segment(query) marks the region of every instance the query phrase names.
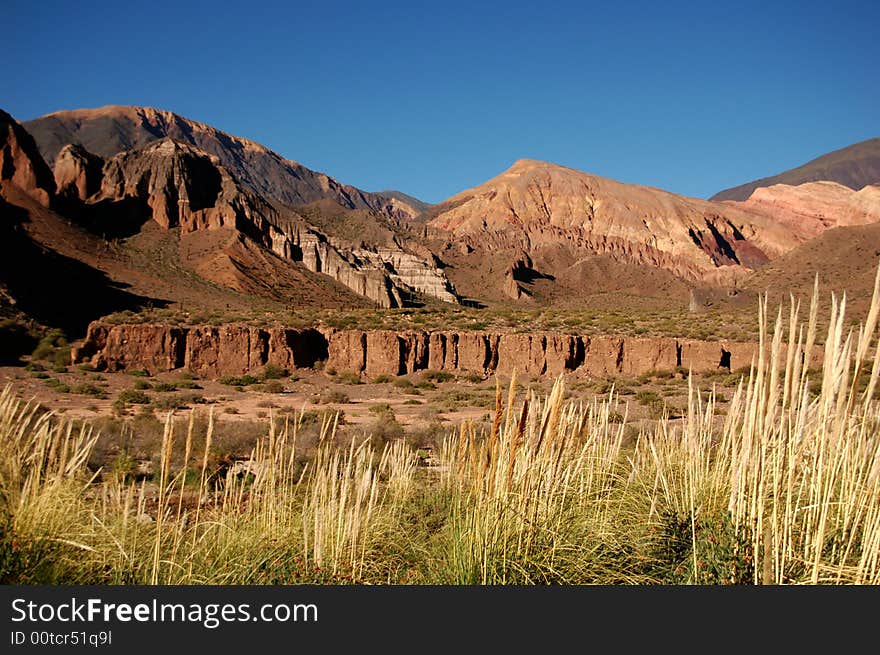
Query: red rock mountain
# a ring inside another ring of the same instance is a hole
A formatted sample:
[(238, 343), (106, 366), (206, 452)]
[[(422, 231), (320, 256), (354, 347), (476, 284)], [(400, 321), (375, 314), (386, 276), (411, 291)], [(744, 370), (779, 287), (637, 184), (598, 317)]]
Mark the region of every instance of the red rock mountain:
[[(682, 279), (708, 283), (726, 283), (786, 251), (798, 243), (790, 230), (765, 214), (726, 204), (683, 197), (658, 189), (626, 184), (545, 162), (521, 159), (499, 176), (475, 188), (462, 192), (434, 208), (429, 226), (477, 252), (486, 248), (525, 253), (537, 262), (543, 250), (563, 248), (581, 253), (581, 257), (606, 256), (618, 262), (661, 268)], [(560, 272), (537, 267), (538, 271), (555, 276)]]
[[(237, 251), (244, 247), (243, 238), (253, 245), (264, 248), (282, 260), (299, 264), (313, 272), (324, 274), (382, 307), (401, 307), (407, 294), (416, 291), (451, 303), (458, 300), (446, 277), (429, 261), (398, 246), (368, 249), (335, 243), (292, 208), (267, 201), (263, 196), (241, 185), (216, 157), (189, 144), (167, 137), (135, 150), (120, 153), (104, 161), (79, 146), (66, 145), (59, 153), (55, 165), (56, 180), (66, 199), (81, 203), (70, 211), (95, 233), (110, 237), (129, 237), (138, 233), (148, 219), (165, 229), (179, 228), (183, 243), (207, 243), (206, 239), (186, 239), (190, 233), (227, 230), (237, 243)], [(240, 257), (230, 266), (227, 241), (221, 244), (213, 234), (214, 244), (220, 246), (215, 252), (203, 249), (194, 266), (203, 278), (243, 291), (254, 289), (254, 275), (241, 279), (248, 267)]]
[(100, 108), (57, 112), (23, 123), (24, 127), (33, 135), (46, 161), (53, 162), (63, 147), (69, 144), (76, 144), (97, 155), (108, 158), (121, 152), (140, 148), (152, 142), (169, 137), (194, 146), (218, 158), (219, 163), (246, 187), (260, 194), (266, 199), (294, 206), (330, 199), (349, 209), (369, 209), (397, 219), (409, 220), (420, 212), (419, 204), (406, 201), (392, 193), (371, 193), (341, 183), (331, 177), (290, 160), (253, 141), (225, 133), (213, 127), (167, 111), (145, 107), (108, 106)]
[(7, 182), (15, 185), (47, 207), (55, 191), (55, 182), (51, 171), (40, 156), (33, 138), (8, 114), (0, 109), (0, 181)]
[(730, 203), (741, 208), (762, 213), (788, 227), (802, 240), (810, 239), (829, 229), (846, 226), (863, 225), (880, 222), (880, 186), (869, 185), (858, 191), (832, 181), (806, 183), (795, 186), (783, 184), (757, 188), (746, 201)]

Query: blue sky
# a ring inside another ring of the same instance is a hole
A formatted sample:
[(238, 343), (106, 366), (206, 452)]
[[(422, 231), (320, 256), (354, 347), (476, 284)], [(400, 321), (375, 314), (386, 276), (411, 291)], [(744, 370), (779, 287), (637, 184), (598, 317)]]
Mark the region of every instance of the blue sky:
[(880, 2), (692, 2), (437, 2), (303, 2), (199, 3), (41, 2), (5, 0), (5, 60), (0, 106), (22, 121), (57, 110), (117, 104), (147, 105), (167, 109), (262, 143), (285, 156), (367, 190), (396, 188), (433, 203), (487, 180), (522, 157), (547, 160), (627, 182), (656, 186), (704, 198), (723, 188), (782, 171), (828, 151), (880, 134)]

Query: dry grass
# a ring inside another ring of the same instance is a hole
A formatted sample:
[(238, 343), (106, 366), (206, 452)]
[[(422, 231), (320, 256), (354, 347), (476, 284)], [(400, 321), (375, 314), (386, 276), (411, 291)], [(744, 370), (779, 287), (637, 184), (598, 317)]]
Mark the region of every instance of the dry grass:
[[(192, 419), (184, 434), (169, 413), (164, 427), (159, 471), (152, 482), (135, 483), (116, 477), (100, 483), (86, 465), (97, 436), (14, 399), (8, 387), (0, 397), (0, 560), (3, 582), (180, 583), (403, 582), (461, 584), (529, 583), (880, 584), (880, 355), (877, 343), (880, 290), (879, 271), (871, 308), (862, 327), (847, 330), (845, 297), (832, 299), (827, 330), (819, 334), (817, 293), (803, 324), (796, 302), (770, 320), (766, 298), (759, 307), (760, 354), (737, 388), (724, 415), (718, 415), (714, 390), (699, 390), (692, 381), (681, 420), (664, 415), (647, 427), (633, 428), (613, 386), (603, 400), (567, 403), (561, 377), (545, 399), (532, 392), (518, 398), (516, 381), (494, 393), (494, 419), (481, 431), (466, 423), (437, 445), (432, 467), (418, 467), (416, 453), (396, 439), (377, 449), (370, 440), (335, 446), (333, 417), (325, 416), (313, 458), (302, 468), (298, 416), (281, 425), (273, 419), (248, 459), (216, 481), (208, 473), (208, 457), (214, 430), (213, 417), (202, 433)], [(811, 346), (820, 339), (826, 343), (823, 362), (810, 362)], [(176, 441), (183, 440), (183, 463), (171, 464)], [(821, 370), (821, 389), (816, 388), (815, 369)]]

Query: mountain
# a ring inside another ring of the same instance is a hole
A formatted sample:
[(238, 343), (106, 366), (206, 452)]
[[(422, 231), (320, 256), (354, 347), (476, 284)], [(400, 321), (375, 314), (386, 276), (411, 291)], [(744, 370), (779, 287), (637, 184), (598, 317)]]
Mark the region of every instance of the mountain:
[[(260, 247), (281, 259), (316, 273), (322, 273), (382, 307), (400, 307), (414, 290), (453, 303), (457, 299), (446, 278), (429, 262), (404, 249), (392, 239), (385, 247), (368, 249), (364, 244), (353, 246), (332, 240), (297, 211), (280, 204), (274, 204), (239, 183), (218, 158), (190, 144), (167, 137), (137, 149), (126, 151), (104, 160), (75, 145), (64, 146), (55, 160), (55, 178), (59, 193), (69, 203), (68, 214), (95, 233), (110, 238), (125, 238), (139, 234), (148, 220), (165, 229), (179, 229), (182, 247), (188, 243), (199, 244), (200, 255), (191, 265), (202, 277), (243, 292), (254, 291), (265, 296), (255, 281), (271, 288), (273, 276), (252, 275), (245, 263), (254, 259)], [(228, 251), (228, 239), (224, 242), (216, 233), (226, 231), (237, 249), (233, 256)], [(346, 210), (327, 200), (347, 216), (362, 210)], [(371, 213), (364, 221), (376, 221)], [(249, 256), (241, 258), (245, 245)], [(313, 206), (305, 206), (306, 216)]]
[(770, 177), (764, 178), (722, 191), (712, 196), (711, 200), (747, 200), (756, 188), (767, 187), (778, 184), (797, 185), (808, 182), (825, 181), (835, 182), (858, 191), (866, 185), (880, 184), (880, 138), (873, 138), (840, 149), (821, 156), (800, 166)]
[(378, 195), (388, 199), (390, 204), (394, 207), (399, 209), (403, 212), (411, 215), (416, 218), (428, 211), (432, 205), (402, 192), (394, 190), (385, 190), (378, 192)]
[[(434, 238), (448, 241), (441, 254), (460, 269), (465, 268), (467, 260), (488, 262), (504, 255), (510, 268), (504, 272), (506, 295), (515, 298), (528, 291), (528, 283), (538, 279), (562, 279), (600, 257), (616, 265), (602, 264), (601, 270), (621, 272), (620, 266), (642, 268), (641, 272), (632, 272), (650, 286), (651, 276), (644, 272), (657, 269), (689, 283), (728, 285), (797, 244), (798, 240), (791, 230), (764, 214), (728, 204), (683, 197), (658, 189), (626, 184), (553, 164), (532, 160), (519, 160), (507, 171), (483, 184), (454, 196), (431, 209), (428, 226)], [(609, 279), (591, 279), (583, 274), (573, 288), (589, 289), (608, 288)], [(653, 275), (658, 282), (667, 276)]]
[(194, 146), (218, 158), (220, 164), (245, 186), (269, 200), (296, 207), (329, 198), (348, 209), (369, 209), (400, 220), (409, 220), (419, 213), (408, 204), (393, 196), (362, 191), (288, 159), (255, 142), (223, 132), (215, 128), (168, 111), (145, 107), (107, 106), (102, 108), (61, 111), (22, 123), (26, 130), (34, 137), (45, 160), (52, 163), (63, 147), (73, 143), (103, 158), (111, 157), (121, 152), (140, 148), (152, 142), (169, 137)]
[(92, 320), (116, 311), (161, 307), (205, 311), (265, 310), (272, 313), (296, 308), (395, 307), (419, 293), (456, 303), (455, 292), (433, 262), (395, 243), (382, 248), (350, 248), (329, 238), (293, 209), (267, 199), (239, 182), (217, 157), (189, 143), (168, 137), (104, 158), (77, 144), (64, 145), (57, 154), (53, 175), (27, 131), (6, 113), (0, 113), (0, 306), (0, 318), (32, 320), (77, 334)]
[(769, 292), (773, 297), (773, 301), (781, 300), (786, 301), (790, 292), (799, 298), (804, 306), (808, 306), (815, 279), (818, 274), (822, 299), (826, 305), (831, 292), (847, 294), (847, 317), (863, 319), (869, 306), (880, 256), (880, 223), (833, 228), (806, 242), (750, 275), (743, 288), (759, 293)]
[(801, 240), (810, 239), (829, 229), (846, 226), (871, 224), (880, 221), (880, 186), (868, 185), (857, 191), (835, 182), (823, 181), (805, 183), (795, 186), (780, 184), (757, 188), (747, 200), (739, 202), (727, 201), (744, 209), (760, 212), (790, 228)]

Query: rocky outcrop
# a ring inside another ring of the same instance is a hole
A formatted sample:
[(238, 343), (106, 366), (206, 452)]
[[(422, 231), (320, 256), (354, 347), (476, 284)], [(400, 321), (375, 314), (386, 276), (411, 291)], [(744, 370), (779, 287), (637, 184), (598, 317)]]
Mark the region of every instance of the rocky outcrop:
[(757, 352), (755, 344), (724, 341), (714, 342), (665, 338), (565, 334), (552, 332), (527, 334), (519, 333), (373, 330), (369, 331), (311, 328), (256, 327), (241, 325), (175, 327), (153, 324), (108, 325), (93, 322), (83, 343), (73, 350), (73, 363), (87, 362), (105, 371), (141, 369), (154, 373), (182, 368), (203, 377), (246, 374), (270, 364), (284, 369), (311, 368), (322, 362), (328, 371), (374, 378), (383, 375), (396, 376), (424, 370), (434, 370), (484, 375), (517, 373), (538, 376), (556, 376), (565, 372), (590, 377), (631, 377), (658, 370), (689, 369), (696, 371), (735, 370), (749, 366)]
[(151, 219), (166, 229), (178, 228), (185, 234), (203, 230), (231, 228), (286, 260), (299, 261), (309, 270), (325, 274), (383, 308), (404, 307), (409, 297), (417, 293), (454, 303), (458, 301), (451, 283), (434, 264), (401, 249), (348, 249), (307, 225), (304, 219), (293, 210), (276, 207), (257, 194), (245, 189), (220, 163), (218, 158), (186, 143), (167, 138), (138, 149), (121, 153), (109, 159), (99, 168), (100, 159), (79, 147), (65, 147), (56, 160), (55, 176), (67, 196), (84, 202), (93, 227), (103, 234), (125, 234), (138, 228), (144, 220)]
[(315, 229), (299, 224), (291, 226), (285, 236), (291, 245), (282, 247), (289, 257), (300, 261), (311, 271), (326, 274), (358, 293), (369, 298), (383, 308), (402, 307), (415, 292), (449, 303), (458, 303), (459, 299), (452, 285), (444, 273), (431, 262), (401, 249), (383, 248), (346, 248)]
[[(585, 255), (608, 256), (618, 261), (662, 268), (681, 278), (715, 285), (728, 283), (800, 243), (797, 236), (766, 214), (726, 203), (715, 203), (677, 195), (657, 189), (626, 184), (545, 162), (521, 160), (498, 177), (455, 196), (431, 209), (432, 219), (428, 224), (434, 237), (468, 241), (479, 257), (488, 250), (533, 254), (544, 248), (569, 247)], [(508, 273), (504, 291), (510, 297), (516, 297), (517, 272), (523, 268), (515, 264)], [(560, 271), (547, 270), (553, 276)]]
[(249, 190), (267, 199), (296, 207), (328, 198), (349, 209), (368, 209), (398, 220), (410, 220), (421, 212), (418, 201), (394, 192), (370, 193), (340, 182), (329, 176), (287, 159), (259, 144), (221, 131), (213, 127), (167, 111), (147, 107), (109, 106), (100, 108), (57, 112), (27, 122), (25, 128), (33, 134), (46, 161), (54, 161), (59, 152), (66, 144), (77, 143), (105, 158), (110, 158), (124, 151), (141, 148), (157, 141), (170, 138), (210, 154)]
[(27, 131), (7, 113), (0, 109), (0, 182), (9, 182), (14, 184), (45, 207), (49, 207), (55, 193), (55, 184), (52, 173), (41, 156), (36, 144)]
[(108, 371), (145, 370), (151, 374), (178, 369), (185, 369), (196, 375), (212, 378), (227, 375), (239, 375), (256, 371), (269, 364), (283, 369), (312, 368), (317, 362), (328, 359), (327, 338), (315, 329), (259, 328), (241, 325), (174, 327), (158, 324), (135, 324), (105, 325), (97, 322), (90, 325), (83, 343), (72, 350), (72, 361), (89, 363), (99, 369)]
[(103, 177), (104, 160), (96, 155), (92, 154), (79, 145), (69, 144), (60, 151), (55, 161), (53, 171), (58, 195), (68, 200), (75, 200), (84, 201), (100, 191)]
[(108, 160), (104, 165), (100, 193), (92, 199), (93, 204), (103, 201), (115, 202), (131, 199), (142, 202), (148, 215), (164, 228), (180, 227), (184, 233), (205, 229), (233, 227), (270, 248), (273, 242), (273, 236), (281, 233), (275, 226), (279, 220), (277, 211), (260, 197), (241, 188), (233, 177), (220, 165), (217, 159), (190, 145), (170, 139), (162, 139), (139, 150), (122, 153)]

